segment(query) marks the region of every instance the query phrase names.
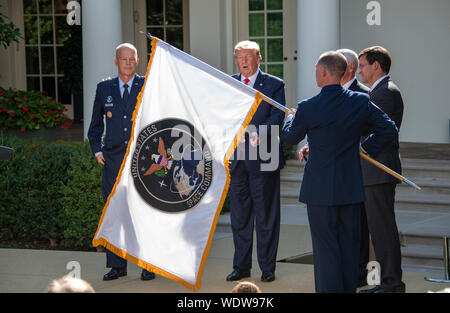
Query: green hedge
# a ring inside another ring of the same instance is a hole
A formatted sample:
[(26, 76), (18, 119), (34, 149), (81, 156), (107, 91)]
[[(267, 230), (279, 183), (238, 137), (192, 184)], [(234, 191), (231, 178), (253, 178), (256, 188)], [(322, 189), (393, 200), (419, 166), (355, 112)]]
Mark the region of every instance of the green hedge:
[(86, 250), (92, 248), (91, 242), (96, 230), (103, 206), (101, 191), (101, 174), (102, 168), (91, 154), (88, 143), (58, 141), (48, 144), (41, 141), (26, 141), (13, 137), (7, 137), (1, 134), (0, 145), (14, 148), (15, 152), (13, 160), (0, 161), (0, 240), (6, 241), (11, 240), (30, 242), (46, 239), (51, 243), (52, 247)]
[[(14, 148), (15, 152), (13, 160), (0, 160), (0, 241), (10, 241), (32, 242), (45, 239), (49, 241), (54, 248), (82, 250), (92, 249), (91, 242), (97, 228), (103, 207), (101, 187), (102, 166), (97, 163), (96, 159), (92, 156), (88, 142), (71, 142), (57, 141), (49, 144), (43, 141), (37, 140), (30, 141), (8, 136), (0, 131), (0, 145)], [(222, 213), (229, 212), (229, 193), (222, 209)]]

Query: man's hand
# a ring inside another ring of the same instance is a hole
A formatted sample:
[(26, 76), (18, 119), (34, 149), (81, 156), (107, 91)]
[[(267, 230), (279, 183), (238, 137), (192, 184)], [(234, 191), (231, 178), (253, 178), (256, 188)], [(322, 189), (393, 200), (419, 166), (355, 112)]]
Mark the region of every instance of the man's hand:
[(288, 108), (288, 109), (285, 113), (285, 118), (289, 117), (288, 116), (292, 114), (295, 115), (296, 111), (296, 109), (292, 108)]
[(305, 146), (301, 148), (298, 154), (298, 157), (300, 161), (304, 161), (302, 160), (305, 159), (305, 162), (309, 153), (309, 147), (305, 145)]
[(252, 137), (250, 139), (250, 143), (253, 147), (257, 147), (259, 144), (259, 137), (257, 133), (256, 132), (252, 132)]
[(103, 154), (100, 154), (96, 156), (98, 163), (102, 164), (102, 165), (106, 164), (105, 163), (104, 164), (105, 160), (103, 156)]

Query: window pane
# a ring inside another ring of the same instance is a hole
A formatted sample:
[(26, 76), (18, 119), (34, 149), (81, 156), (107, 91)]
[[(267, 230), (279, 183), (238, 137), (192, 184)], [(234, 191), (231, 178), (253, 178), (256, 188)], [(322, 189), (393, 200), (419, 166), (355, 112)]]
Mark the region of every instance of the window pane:
[(283, 34), (283, 20), (282, 13), (268, 13), (267, 16), (267, 32), (268, 36), (282, 36)]
[(52, 14), (52, 1), (50, 0), (39, 0), (39, 14)]
[(53, 74), (55, 73), (54, 64), (54, 52), (53, 47), (41, 47), (42, 68), (42, 74)]
[(71, 104), (71, 94), (64, 89), (62, 82), (62, 78), (58, 78), (58, 101), (59, 101), (63, 104)]
[(249, 0), (249, 10), (251, 11), (260, 10), (264, 10), (264, 0)]
[(163, 0), (148, 0), (146, 1), (147, 7), (147, 25), (163, 25)]
[(40, 28), (41, 40), (41, 44), (52, 44), (53, 42), (53, 17), (41, 16), (40, 19)]
[(265, 40), (263, 39), (254, 39), (252, 40), (259, 44), (260, 48), (260, 52), (262, 57), (262, 61), (260, 62), (264, 62), (265, 60), (266, 53), (265, 52)]
[(270, 10), (281, 10), (282, 8), (282, 0), (267, 0), (267, 9)]
[[(164, 35), (164, 30), (162, 27), (158, 28), (154, 27), (150, 27), (149, 29), (148, 27), (148, 31), (151, 35), (163, 40), (165, 40)], [(148, 38), (147, 41), (148, 53), (151, 53), (151, 42)]]
[(183, 23), (183, 11), (182, 0), (169, 0), (171, 1), (166, 1), (166, 23), (170, 25), (182, 25)]
[(179, 27), (175, 28), (167, 28), (166, 32), (167, 38), (167, 42), (179, 49), (182, 50), (183, 50), (183, 29), (182, 27)]
[(149, 26), (148, 31), (151, 35), (163, 40), (165, 39), (164, 36), (164, 28), (162, 27), (150, 27)]
[(56, 34), (56, 44), (64, 44), (66, 40), (70, 39), (69, 38), (70, 32), (71, 31), (70, 27), (78, 27), (76, 26), (70, 26), (67, 24), (66, 17), (64, 16), (55, 16), (55, 24), (56, 30), (55, 28)]
[(39, 91), (41, 90), (40, 85), (40, 81), (39, 77), (27, 77), (27, 90), (32, 90)]
[(43, 91), (46, 91), (48, 95), (49, 96), (55, 98), (56, 98), (55, 82), (55, 78), (53, 77), (44, 77), (42, 78), (43, 86)]
[(38, 48), (36, 47), (26, 47), (26, 73), (29, 74), (39, 74), (39, 61)]
[(260, 13), (256, 14), (249, 14), (249, 36), (253, 37), (254, 36), (264, 36), (264, 31), (265, 27), (264, 22), (264, 13)]
[(24, 14), (37, 14), (37, 7), (36, 0), (23, 0)]
[(26, 44), (30, 44), (37, 45), (38, 43), (38, 38), (37, 21), (37, 17), (31, 16), (26, 16), (24, 17), (25, 35), (25, 42)]
[(56, 54), (57, 68), (58, 68), (57, 70), (58, 74), (64, 74), (62, 69), (64, 68), (63, 63), (62, 63), (64, 59), (62, 56), (65, 55), (67, 55), (67, 53), (68, 52), (64, 51), (65, 47), (56, 47), (56, 51), (57, 55)]
[(268, 73), (275, 76), (279, 77), (279, 78), (283, 79), (284, 73), (284, 66), (281, 64), (272, 64), (268, 65)]
[(268, 61), (271, 62), (279, 62), (283, 61), (283, 39), (268, 39)]
[(55, 13), (58, 14), (67, 14), (67, 6), (68, 0), (53, 0), (54, 4)]

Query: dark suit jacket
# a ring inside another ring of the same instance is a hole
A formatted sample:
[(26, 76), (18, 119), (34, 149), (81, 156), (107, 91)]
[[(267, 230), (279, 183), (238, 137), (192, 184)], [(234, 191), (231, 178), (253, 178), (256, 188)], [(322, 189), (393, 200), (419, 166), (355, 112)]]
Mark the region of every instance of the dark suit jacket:
[(320, 93), (316, 96), (299, 103), (296, 115), (292, 120), (287, 119), (283, 129), (283, 137), (287, 144), (296, 144), (308, 135), (309, 158), (306, 164), (300, 193), (299, 200), (310, 205), (330, 206), (335, 205), (344, 205), (365, 202), (365, 197), (359, 156), (360, 138), (368, 124), (373, 133), (361, 144), (370, 155), (375, 156), (386, 146), (396, 139), (398, 135), (394, 122), (389, 119), (387, 115), (369, 101), (369, 96), (363, 93), (346, 90), (341, 85), (331, 85), (323, 87)]
[(368, 87), (361, 83), (356, 79), (355, 79), (348, 89), (352, 91), (362, 92), (367, 94), (368, 93), (370, 89)]
[[(270, 126), (275, 125), (281, 125), (284, 119), (284, 112), (276, 108), (270, 104), (264, 101), (262, 101), (258, 109), (255, 113), (249, 125), (254, 125), (260, 137), (260, 145), (256, 154), (256, 160), (251, 160), (252, 154), (248, 152), (250, 148), (248, 132), (245, 134), (246, 140), (244, 147), (246, 151), (245, 156), (245, 160), (246, 166), (249, 171), (260, 171), (262, 163), (269, 163), (273, 160), (270, 158), (262, 160), (259, 148), (267, 146), (267, 154), (272, 155), (272, 150), (277, 148), (279, 157), (275, 170), (281, 169), (284, 165), (285, 162), (281, 146), (278, 140), (275, 147), (272, 147), (270, 138), (273, 136), (277, 137), (280, 133), (272, 134), (270, 131)], [(258, 75), (253, 88), (259, 91), (263, 94), (283, 105), (285, 105), (285, 84), (281, 79), (261, 71)], [(240, 160), (238, 160), (237, 153), (235, 153), (229, 167), (231, 174)], [(231, 77), (241, 81), (241, 74), (236, 74)], [(268, 128), (261, 128), (263, 124)], [(267, 139), (267, 143), (262, 142)], [(266, 129), (268, 133), (265, 132)]]
[[(400, 90), (392, 81), (389, 77), (385, 77), (372, 91), (370, 95), (370, 100), (388, 115), (395, 123), (398, 129), (400, 130), (404, 108)], [(400, 183), (397, 179), (381, 170), (365, 160), (361, 160), (364, 182), (365, 186), (389, 183)], [(398, 173), (401, 173), (401, 164), (399, 156), (399, 144), (398, 139), (385, 148), (375, 159)]]

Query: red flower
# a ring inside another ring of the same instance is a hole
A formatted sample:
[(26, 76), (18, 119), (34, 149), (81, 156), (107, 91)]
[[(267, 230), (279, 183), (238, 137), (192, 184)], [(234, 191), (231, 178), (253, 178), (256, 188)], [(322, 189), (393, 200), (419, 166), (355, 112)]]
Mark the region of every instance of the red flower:
[(11, 114), (10, 112), (10, 117), (15, 117), (15, 113), (13, 111)]
[(59, 118), (57, 119), (55, 119), (54, 122), (60, 122), (62, 120)]
[(4, 91), (0, 91), (0, 96), (2, 96), (6, 93)]
[(25, 132), (25, 128), (23, 127), (21, 127), (20, 131), (23, 132)]
[(30, 110), (26, 107), (23, 107), (22, 110), (23, 112), (28, 113), (29, 111)]
[(35, 116), (37, 115), (34, 114), (30, 115), (31, 120), (32, 119), (35, 119), (37, 117)]
[(42, 115), (45, 117), (48, 117), (48, 114), (46, 113)]

